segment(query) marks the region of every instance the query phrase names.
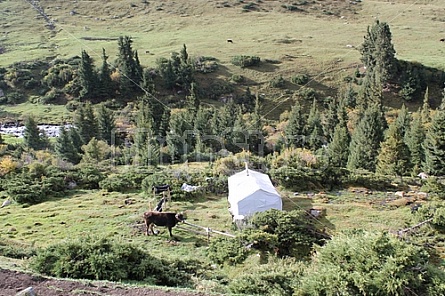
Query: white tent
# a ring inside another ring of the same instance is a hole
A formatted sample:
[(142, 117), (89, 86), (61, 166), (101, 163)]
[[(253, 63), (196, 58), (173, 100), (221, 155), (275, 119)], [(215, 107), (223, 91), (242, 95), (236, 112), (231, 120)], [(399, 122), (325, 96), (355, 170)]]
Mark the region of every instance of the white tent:
[(229, 210), (233, 216), (234, 220), (238, 220), (251, 215), (257, 212), (262, 212), (271, 209), (275, 209), (282, 210), (282, 200), (279, 194), (273, 185), (268, 175), (247, 169), (228, 177), (228, 190), (229, 188), (228, 201), (230, 205)]

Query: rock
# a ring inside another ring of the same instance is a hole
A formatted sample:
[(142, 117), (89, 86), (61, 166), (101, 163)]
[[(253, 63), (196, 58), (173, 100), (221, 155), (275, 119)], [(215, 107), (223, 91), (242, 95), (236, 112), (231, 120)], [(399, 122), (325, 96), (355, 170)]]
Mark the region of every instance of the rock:
[(31, 287), (29, 287), (17, 293), (16, 296), (37, 296), (37, 295), (33, 288)]

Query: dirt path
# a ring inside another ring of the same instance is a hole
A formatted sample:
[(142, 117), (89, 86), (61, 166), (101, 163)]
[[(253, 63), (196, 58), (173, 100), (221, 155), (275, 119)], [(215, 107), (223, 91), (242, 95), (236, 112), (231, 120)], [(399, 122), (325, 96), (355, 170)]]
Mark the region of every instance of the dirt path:
[(174, 289), (157, 289), (138, 287), (131, 287), (117, 283), (102, 282), (84, 281), (61, 280), (36, 276), (21, 272), (3, 269), (0, 268), (0, 296), (13, 296), (17, 293), (29, 287), (33, 287), (38, 296), (55, 296), (78, 295), (113, 296), (140, 296), (144, 295), (163, 296), (204, 296), (207, 294), (181, 291)]

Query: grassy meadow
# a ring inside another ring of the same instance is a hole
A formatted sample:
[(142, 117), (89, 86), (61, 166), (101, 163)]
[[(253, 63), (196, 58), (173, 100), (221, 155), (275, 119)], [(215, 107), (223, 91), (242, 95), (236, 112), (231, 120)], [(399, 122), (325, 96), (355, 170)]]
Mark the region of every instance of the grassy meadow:
[[(132, 1), (128, 0), (112, 1), (98, 0), (84, 1), (38, 0), (46, 15), (55, 23), (54, 29), (47, 28), (46, 21), (28, 1), (0, 0), (0, 68), (23, 61), (64, 58), (80, 55), (85, 49), (98, 64), (104, 47), (112, 63), (117, 56), (117, 40), (119, 36), (131, 36), (143, 67), (154, 66), (159, 58), (168, 57), (186, 44), (190, 56), (216, 57), (220, 66), (215, 73), (205, 74), (225, 81), (235, 74), (246, 77), (243, 86), (252, 87), (253, 92), (269, 94), (261, 110), (268, 119), (275, 120), (294, 103), (293, 98), (282, 90), (271, 89), (267, 86), (271, 79), (280, 75), (287, 78), (300, 73), (310, 74), (311, 80), (308, 85), (326, 94), (334, 93), (342, 78), (351, 73), (361, 64), (358, 50), (368, 27), (377, 19), (389, 23), (398, 59), (418, 62), (428, 66), (444, 70), (445, 43), (438, 41), (445, 36), (445, 2), (441, 0), (395, 0), (389, 1), (367, 0), (355, 2), (340, 0), (317, 0), (309, 3), (303, 12), (291, 11), (282, 6), (289, 1), (252, 1), (253, 8), (246, 9), (247, 2), (239, 0), (221, 1), (198, 0), (188, 1)], [(67, 240), (93, 235), (101, 235), (141, 245), (155, 256), (170, 258), (197, 258), (210, 264), (206, 254), (208, 241), (205, 229), (196, 229), (200, 234), (185, 230), (183, 225), (173, 228), (173, 234), (179, 239), (176, 243), (169, 240), (167, 229), (159, 227), (159, 236), (145, 236), (142, 213), (155, 207), (157, 198), (142, 192), (117, 193), (98, 190), (72, 190), (69, 194), (30, 206), (23, 206), (15, 203), (0, 209), (0, 242), (27, 247), (44, 247)], [(302, 192), (297, 195), (280, 188), (285, 210), (321, 207), (326, 210), (326, 215), (317, 220), (331, 236), (348, 229), (356, 228), (389, 231), (401, 229), (417, 223), (408, 206), (391, 203), (398, 199), (390, 192), (357, 193), (347, 188), (330, 192)], [(205, 194), (195, 200), (177, 200), (173, 191), (171, 203), (167, 204), (167, 211), (184, 212), (189, 223), (228, 233), (236, 232), (232, 225), (226, 195)], [(62, 105), (46, 105), (27, 103), (1, 106), (2, 117), (19, 119), (32, 114), (42, 123), (59, 123), (71, 120), (72, 114)], [(231, 58), (238, 55), (254, 55), (274, 63), (264, 63), (261, 67), (245, 69), (232, 65)], [(258, 258), (252, 257), (243, 267), (224, 266), (224, 272), (233, 277), (242, 270), (258, 264)], [(26, 268), (26, 261), (0, 258), (0, 267)], [(2, 136), (5, 142), (13, 144), (22, 141), (14, 137)], [(202, 165), (190, 164), (186, 169), (201, 169)], [(394, 101), (391, 107), (398, 108), (402, 101)], [(0, 193), (0, 203), (6, 198), (5, 193)], [(219, 236), (213, 232), (211, 238)]]

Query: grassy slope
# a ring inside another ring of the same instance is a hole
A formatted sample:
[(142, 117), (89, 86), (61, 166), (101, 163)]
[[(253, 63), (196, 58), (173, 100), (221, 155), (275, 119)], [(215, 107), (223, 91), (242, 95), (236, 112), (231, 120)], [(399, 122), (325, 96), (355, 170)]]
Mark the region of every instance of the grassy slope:
[[(138, 50), (142, 64), (146, 66), (153, 65), (158, 57), (167, 57), (186, 43), (191, 56), (204, 55), (218, 58), (223, 67), (218, 75), (226, 76), (237, 72), (258, 83), (259, 92), (263, 90), (262, 83), (279, 74), (286, 76), (306, 71), (322, 83), (330, 84), (344, 73), (338, 69), (359, 63), (359, 55), (356, 50), (346, 47), (347, 43), (356, 46), (361, 44), (367, 26), (372, 24), (376, 16), (390, 25), (398, 58), (418, 61), (430, 66), (443, 68), (444, 46), (437, 41), (445, 35), (442, 28), (445, 5), (441, 0), (422, 1), (406, 0), (391, 2), (366, 0), (355, 14), (348, 14), (344, 17), (322, 17), (282, 11), (279, 1), (263, 1), (266, 11), (244, 13), (239, 5), (228, 8), (216, 8), (216, 1), (176, 1), (175, 6), (169, 1), (151, 1), (147, 8), (138, 2), (132, 9), (129, 1), (41, 1), (47, 13), (57, 20), (56, 30), (52, 32), (44, 27), (44, 23), (26, 1), (0, 1), (0, 46), (5, 46), (8, 51), (0, 56), (0, 66), (20, 61), (46, 57), (68, 57), (79, 54), (83, 48), (98, 61), (103, 47), (112, 61), (116, 55), (117, 41), (85, 41), (81, 37), (99, 37), (114, 38), (127, 34), (134, 38), (134, 48)], [(198, 237), (174, 228), (174, 233), (182, 239), (179, 244), (168, 243), (165, 229), (159, 237), (146, 237), (142, 235), (141, 213), (149, 207), (148, 197), (140, 194), (121, 194), (96, 191), (78, 192), (73, 195), (25, 208), (15, 204), (0, 210), (0, 239), (41, 246), (88, 234), (103, 234), (143, 244), (157, 255), (170, 256), (194, 255), (205, 260), (206, 237)], [(342, 198), (332, 195), (329, 203), (301, 197), (284, 198), (286, 209), (319, 205), (327, 207), (327, 218), (320, 220), (331, 233), (349, 228), (397, 229), (412, 223), (408, 208), (391, 209), (371, 206), (367, 201), (345, 193)], [(207, 199), (194, 202), (173, 202), (171, 211), (186, 210), (189, 222), (219, 230), (231, 231), (225, 196), (207, 196)], [(259, 70), (241, 69), (231, 66), (230, 57), (241, 54), (259, 55), (263, 59), (281, 60), (281, 64)], [(266, 105), (266, 111), (280, 113), (288, 100), (282, 98), (282, 103)], [(133, 198), (136, 203), (124, 206), (125, 198)], [(25, 106), (21, 112), (26, 112), (35, 106)], [(227, 43), (226, 38), (234, 39), (234, 44)], [(77, 11), (76, 15), (69, 15), (71, 10)], [(155, 9), (162, 4), (163, 10)], [(9, 112), (19, 113), (15, 108)]]

